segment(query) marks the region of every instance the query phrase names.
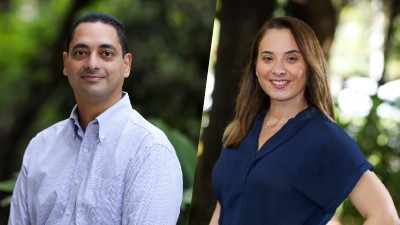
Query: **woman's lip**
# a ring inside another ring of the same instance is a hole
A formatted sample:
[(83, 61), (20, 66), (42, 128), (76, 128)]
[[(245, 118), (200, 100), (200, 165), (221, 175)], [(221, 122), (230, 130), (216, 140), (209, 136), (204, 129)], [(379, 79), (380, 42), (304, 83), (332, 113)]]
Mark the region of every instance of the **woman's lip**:
[(272, 85), (275, 87), (281, 89), (279, 88), (283, 88), (290, 82), (287, 80), (271, 80)]

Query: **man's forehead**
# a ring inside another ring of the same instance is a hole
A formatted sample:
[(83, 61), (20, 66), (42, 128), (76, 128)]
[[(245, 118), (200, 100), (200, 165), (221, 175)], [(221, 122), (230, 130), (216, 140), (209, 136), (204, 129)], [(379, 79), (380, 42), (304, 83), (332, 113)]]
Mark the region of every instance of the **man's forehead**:
[(115, 38), (118, 38), (118, 34), (116, 30), (112, 25), (100, 22), (83, 22), (76, 27), (75, 30), (73, 37), (74, 37), (78, 34), (84, 34), (93, 35), (97, 34), (101, 35), (106, 35), (115, 36)]
[(118, 46), (122, 48), (118, 34), (115, 28), (111, 25), (100, 22), (85, 22), (80, 24), (76, 27), (72, 37), (71, 44), (73, 46), (78, 43), (84, 44), (89, 46), (90, 44), (103, 45), (105, 44)]

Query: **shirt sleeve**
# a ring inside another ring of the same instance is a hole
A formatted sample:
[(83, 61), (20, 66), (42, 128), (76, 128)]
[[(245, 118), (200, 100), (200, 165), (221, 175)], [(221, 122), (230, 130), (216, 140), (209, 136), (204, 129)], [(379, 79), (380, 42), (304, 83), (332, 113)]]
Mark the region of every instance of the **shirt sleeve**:
[(13, 191), (12, 200), (10, 210), (10, 214), (9, 218), (8, 225), (27, 225), (31, 224), (29, 217), (28, 209), (27, 204), (28, 206), (27, 199), (27, 182), (28, 168), (28, 164), (30, 157), (30, 146), (32, 146), (32, 141), (26, 151), (24, 155), (23, 161), (20, 172), (17, 179), (16, 184)]
[(159, 144), (155, 144), (149, 147), (149, 151), (138, 159), (132, 165), (132, 174), (131, 174), (125, 190), (123, 204), (123, 225), (130, 225), (137, 224), (144, 225), (152, 225), (156, 224), (163, 225), (175, 225), (178, 219), (183, 191), (182, 174), (179, 162), (173, 149)]
[(312, 126), (313, 131), (307, 132), (302, 132), (308, 135), (308, 137), (304, 137), (304, 141), (309, 143), (299, 156), (301, 162), (299, 166), (299, 173), (295, 181), (299, 190), (318, 205), (326, 212), (333, 212), (348, 196), (362, 175), (368, 170), (372, 170), (373, 166), (367, 161), (353, 139), (342, 130), (337, 124), (331, 123), (326, 123), (321, 126)]

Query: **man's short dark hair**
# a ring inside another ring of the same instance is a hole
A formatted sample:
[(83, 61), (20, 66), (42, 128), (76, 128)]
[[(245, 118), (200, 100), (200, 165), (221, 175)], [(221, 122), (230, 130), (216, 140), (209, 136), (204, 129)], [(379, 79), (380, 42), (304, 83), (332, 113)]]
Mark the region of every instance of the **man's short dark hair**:
[(73, 24), (73, 25), (69, 31), (67, 37), (67, 51), (69, 51), (69, 47), (70, 43), (72, 40), (76, 27), (82, 23), (92, 23), (99, 22), (113, 26), (116, 30), (122, 47), (123, 57), (128, 51), (128, 41), (126, 31), (124, 26), (122, 22), (116, 18), (110, 15), (103, 13), (98, 12), (94, 12), (86, 15), (81, 18)]

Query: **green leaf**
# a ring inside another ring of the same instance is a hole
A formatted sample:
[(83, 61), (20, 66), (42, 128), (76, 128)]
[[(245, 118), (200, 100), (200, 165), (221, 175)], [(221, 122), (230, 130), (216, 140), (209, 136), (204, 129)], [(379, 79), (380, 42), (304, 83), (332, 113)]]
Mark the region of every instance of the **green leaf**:
[(12, 197), (11, 195), (6, 197), (0, 201), (0, 206), (3, 207), (4, 207), (11, 204)]
[(14, 188), (15, 184), (15, 180), (6, 180), (8, 181), (4, 181), (0, 182), (0, 191), (8, 192), (12, 192)]

